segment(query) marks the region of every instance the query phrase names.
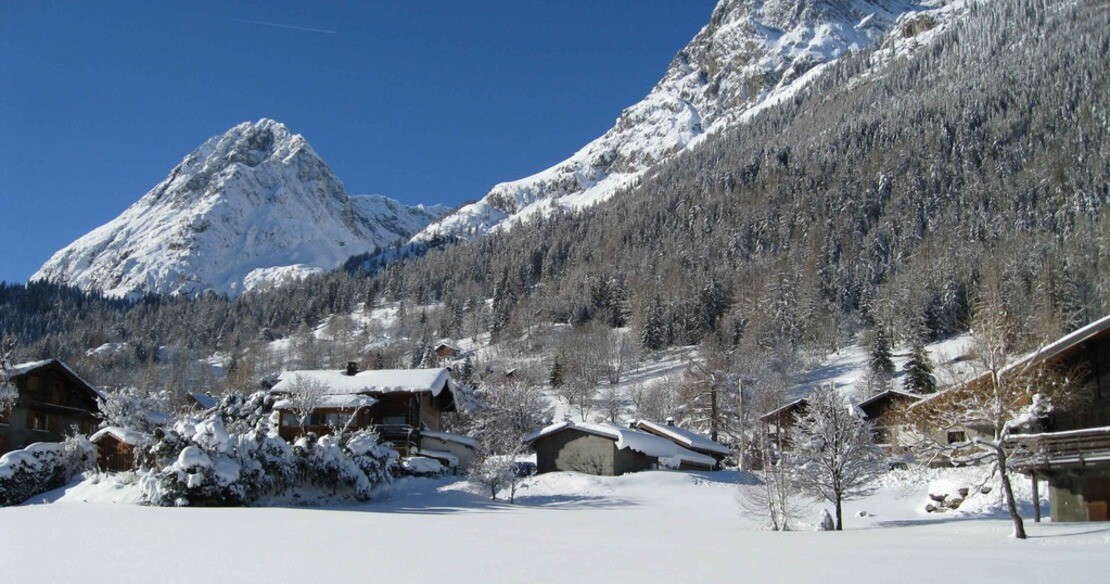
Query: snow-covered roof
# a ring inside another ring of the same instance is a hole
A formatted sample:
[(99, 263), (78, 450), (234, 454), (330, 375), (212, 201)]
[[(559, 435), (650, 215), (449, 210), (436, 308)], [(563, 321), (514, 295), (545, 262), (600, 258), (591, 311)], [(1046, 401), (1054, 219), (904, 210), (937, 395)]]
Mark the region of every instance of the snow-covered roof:
[[(1054, 358), (1090, 339), (1110, 330), (1110, 315), (1107, 315), (1027, 354), (1006, 365), (1000, 372), (1001, 376), (1030, 364)], [(988, 372), (966, 383), (959, 383), (947, 388), (924, 397), (909, 407), (914, 408), (922, 404), (940, 399), (952, 392), (968, 385), (976, 383), (988, 376)]]
[(89, 389), (100, 399), (106, 399), (105, 395), (93, 385), (85, 380), (63, 362), (57, 359), (42, 360), (24, 363), (5, 368), (3, 372), (8, 378), (12, 378), (24, 375), (40, 368), (55, 364), (59, 366)]
[(207, 410), (212, 408), (219, 404), (219, 398), (205, 393), (196, 392), (192, 392), (187, 395), (200, 407)]
[(898, 390), (886, 390), (863, 401), (856, 405), (857, 408), (861, 410), (874, 403), (884, 399), (897, 398), (902, 398), (909, 399), (913, 401), (918, 401), (922, 399), (922, 396)]
[[(361, 394), (345, 394), (341, 395), (330, 395), (324, 396), (316, 407), (318, 409), (353, 409), (363, 407), (368, 407), (374, 405), (378, 400), (370, 396)], [(274, 405), (274, 409), (279, 410), (287, 410), (291, 408), (289, 400), (282, 399), (277, 401)]]
[(761, 416), (760, 419), (766, 421), (779, 416), (782, 414), (797, 408), (805, 406), (808, 402), (807, 398), (800, 398), (784, 405), (776, 409)]
[(340, 370), (308, 370), (286, 371), (280, 375), (278, 383), (270, 391), (276, 394), (288, 393), (290, 386), (298, 376), (307, 380), (322, 383), (326, 389), (326, 393), (334, 395), (353, 394), (374, 394), (406, 392), (411, 393), (429, 392), (434, 396), (438, 396), (445, 387), (454, 394), (456, 387), (447, 368), (443, 368), (420, 369), (366, 370), (351, 376)]
[(1064, 336), (1057, 340), (1047, 344), (1009, 364), (1002, 372), (1004, 374), (1008, 371), (1016, 369), (1029, 363), (1051, 359), (1072, 348), (1110, 329), (1110, 315), (1107, 315)]
[(680, 461), (712, 467), (716, 465), (716, 460), (711, 457), (685, 448), (667, 439), (643, 431), (607, 424), (577, 423), (570, 420), (550, 425), (524, 437), (524, 443), (531, 443), (541, 438), (571, 429), (614, 440), (618, 449), (629, 449), (659, 459), (661, 463)]
[(454, 351), (457, 353), (461, 353), (462, 349), (457, 345), (449, 340), (445, 339), (438, 342), (434, 347), (435, 351), (441, 348), (446, 348)]
[(466, 446), (476, 450), (480, 449), (479, 444), (473, 439), (467, 436), (443, 432), (422, 430), (420, 433), (423, 437), (433, 438)]
[(94, 433), (88, 438), (92, 442), (96, 442), (104, 436), (111, 435), (121, 442), (131, 445), (142, 445), (150, 443), (153, 439), (150, 435), (145, 433), (113, 426), (109, 426)]
[(636, 426), (651, 433), (664, 436), (684, 447), (697, 451), (708, 452), (724, 455), (728, 455), (732, 452), (730, 448), (697, 433), (675, 426), (657, 423), (646, 420), (640, 420), (636, 422)]

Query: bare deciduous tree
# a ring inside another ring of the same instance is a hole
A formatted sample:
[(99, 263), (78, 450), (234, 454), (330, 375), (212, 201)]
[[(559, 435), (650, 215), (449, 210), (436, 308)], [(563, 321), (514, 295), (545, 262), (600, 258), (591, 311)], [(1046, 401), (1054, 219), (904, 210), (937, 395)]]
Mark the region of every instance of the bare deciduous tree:
[[(1033, 425), (1056, 408), (1082, 398), (1070, 381), (1077, 377), (1057, 370), (1039, 357), (1039, 351), (1020, 359), (1013, 358), (1013, 340), (1022, 332), (1002, 304), (995, 297), (978, 305), (973, 326), (973, 374), (934, 397), (914, 405), (906, 411), (906, 420), (918, 430), (917, 451), (927, 458), (942, 457), (964, 463), (989, 463), (1000, 478), (1004, 499), (1013, 524), (1013, 537), (1026, 539), (1023, 520), (1018, 512), (1011, 483), (1009, 460), (1014, 448), (1006, 440), (1011, 433)], [(969, 433), (968, 440), (951, 443), (945, 438), (949, 430)]]
[(826, 386), (817, 389), (808, 398), (808, 407), (792, 428), (790, 434), (790, 464), (797, 470), (793, 474), (795, 483), (805, 492), (819, 499), (827, 500), (835, 506), (836, 530), (842, 530), (842, 501), (872, 492), (871, 482), (885, 469), (880, 451), (874, 444), (870, 424), (854, 413), (834, 389)]
[(782, 456), (781, 433), (772, 436), (765, 432), (761, 432), (752, 438), (749, 447), (753, 454), (758, 457), (762, 464), (762, 485), (741, 485), (739, 499), (742, 510), (751, 514), (764, 517), (773, 531), (787, 531), (791, 529), (791, 522), (797, 518), (799, 512), (801, 491), (793, 476), (794, 470), (791, 460)]
[(288, 409), (295, 414), (300, 422), (302, 429), (307, 428), (313, 412), (321, 407), (328, 394), (328, 388), (326, 384), (318, 380), (297, 374), (290, 383), (285, 398), (288, 404)]

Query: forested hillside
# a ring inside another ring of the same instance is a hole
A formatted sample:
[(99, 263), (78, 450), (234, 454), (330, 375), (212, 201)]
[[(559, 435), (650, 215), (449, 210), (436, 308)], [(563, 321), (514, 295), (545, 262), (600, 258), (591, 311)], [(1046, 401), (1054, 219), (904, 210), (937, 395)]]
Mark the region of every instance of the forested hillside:
[[(257, 346), (309, 329), (331, 314), (348, 315), (364, 303), (400, 302), (394, 334), (396, 360), (429, 339), (491, 333), (493, 339), (512, 339), (543, 322), (629, 326), (646, 350), (709, 342), (751, 354), (829, 349), (846, 343), (860, 330), (881, 327), (897, 339), (943, 336), (966, 328), (969, 314), (984, 288), (997, 291), (1023, 329), (1048, 335), (1097, 318), (1110, 310), (1110, 224), (1103, 207), (1110, 197), (1110, 125), (1106, 96), (1110, 94), (1110, 6), (1097, 1), (1006, 0), (972, 5), (969, 17), (905, 58), (890, 59), (883, 47), (846, 58), (831, 67), (803, 93), (692, 149), (640, 181), (631, 191), (588, 213), (560, 213), (466, 244), (448, 246), (367, 274), (336, 273), (241, 297), (149, 298), (135, 302), (107, 301), (45, 284), (0, 287), (0, 328), (17, 343), (16, 358), (55, 356), (84, 361), (86, 350), (109, 343), (128, 343), (111, 360), (99, 359), (93, 368), (102, 384), (144, 372), (146, 379), (178, 382), (192, 375), (189, 364), (220, 351), (235, 385), (282, 363), (259, 364)], [(253, 353), (254, 367), (240, 366)]]

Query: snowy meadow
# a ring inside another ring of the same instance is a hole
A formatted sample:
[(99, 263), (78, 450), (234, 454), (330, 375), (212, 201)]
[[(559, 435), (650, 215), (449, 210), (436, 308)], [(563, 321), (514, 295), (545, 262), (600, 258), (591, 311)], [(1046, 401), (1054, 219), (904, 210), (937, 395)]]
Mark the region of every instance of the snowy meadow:
[[(1029, 541), (1013, 540), (996, 492), (973, 496), (957, 511), (939, 516), (923, 512), (930, 490), (975, 481), (981, 471), (954, 469), (921, 476), (902, 471), (887, 475), (874, 495), (845, 504), (845, 532), (812, 532), (822, 506), (806, 506), (797, 532), (769, 532), (738, 506), (739, 491), (756, 487), (754, 475), (732, 471), (698, 473), (648, 472), (612, 478), (555, 472), (530, 478), (514, 504), (491, 500), (461, 479), (403, 479), (364, 505), (331, 507), (163, 508), (140, 506), (138, 490), (113, 478), (88, 480), (34, 499), (23, 506), (0, 509), (0, 560), (7, 582), (318, 582), (322, 581), (585, 582), (920, 582), (1022, 582), (1052, 577), (1064, 582), (1104, 582), (1090, 566), (1110, 551), (1110, 525), (1029, 523)], [(1029, 502), (1027, 481), (1021, 498)]]

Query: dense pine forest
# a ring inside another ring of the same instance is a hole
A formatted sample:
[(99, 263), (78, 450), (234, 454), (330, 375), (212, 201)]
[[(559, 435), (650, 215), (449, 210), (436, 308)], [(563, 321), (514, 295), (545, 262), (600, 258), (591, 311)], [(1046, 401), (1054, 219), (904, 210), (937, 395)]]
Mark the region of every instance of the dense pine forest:
[[(419, 365), (421, 348), (437, 339), (490, 334), (493, 341), (518, 340), (538, 323), (563, 323), (579, 327), (629, 327), (643, 351), (707, 343), (746, 355), (794, 355), (832, 350), (852, 341), (860, 331), (881, 330), (896, 342), (940, 338), (966, 329), (975, 305), (986, 294), (1000, 298), (1026, 335), (1015, 348), (1078, 326), (1110, 312), (1110, 223), (1103, 208), (1110, 197), (1110, 82), (1110, 6), (1094, 0), (1065, 6), (1049, 1), (1011, 0), (972, 5), (969, 17), (906, 58), (891, 58), (886, 46), (855, 54), (831, 66), (801, 94), (705, 141), (605, 204), (580, 213), (557, 213), (476, 241), (449, 245), (382, 266), (380, 262), (352, 263), (354, 268), (231, 299), (215, 296), (110, 300), (50, 284), (0, 286), (0, 331), (15, 345), (13, 360), (58, 356), (84, 367), (96, 383), (195, 387), (220, 383), (199, 360), (220, 354), (231, 386), (247, 386), (287, 365), (263, 356), (262, 345), (289, 336), (300, 366), (335, 364), (370, 343), (381, 341), (375, 360), (398, 366)], [(361, 307), (388, 304), (400, 307), (392, 330), (360, 329), (349, 315)], [(318, 347), (306, 333), (333, 314), (332, 329), (353, 331), (347, 342)], [(104, 356), (85, 352), (111, 343), (127, 343)]]

